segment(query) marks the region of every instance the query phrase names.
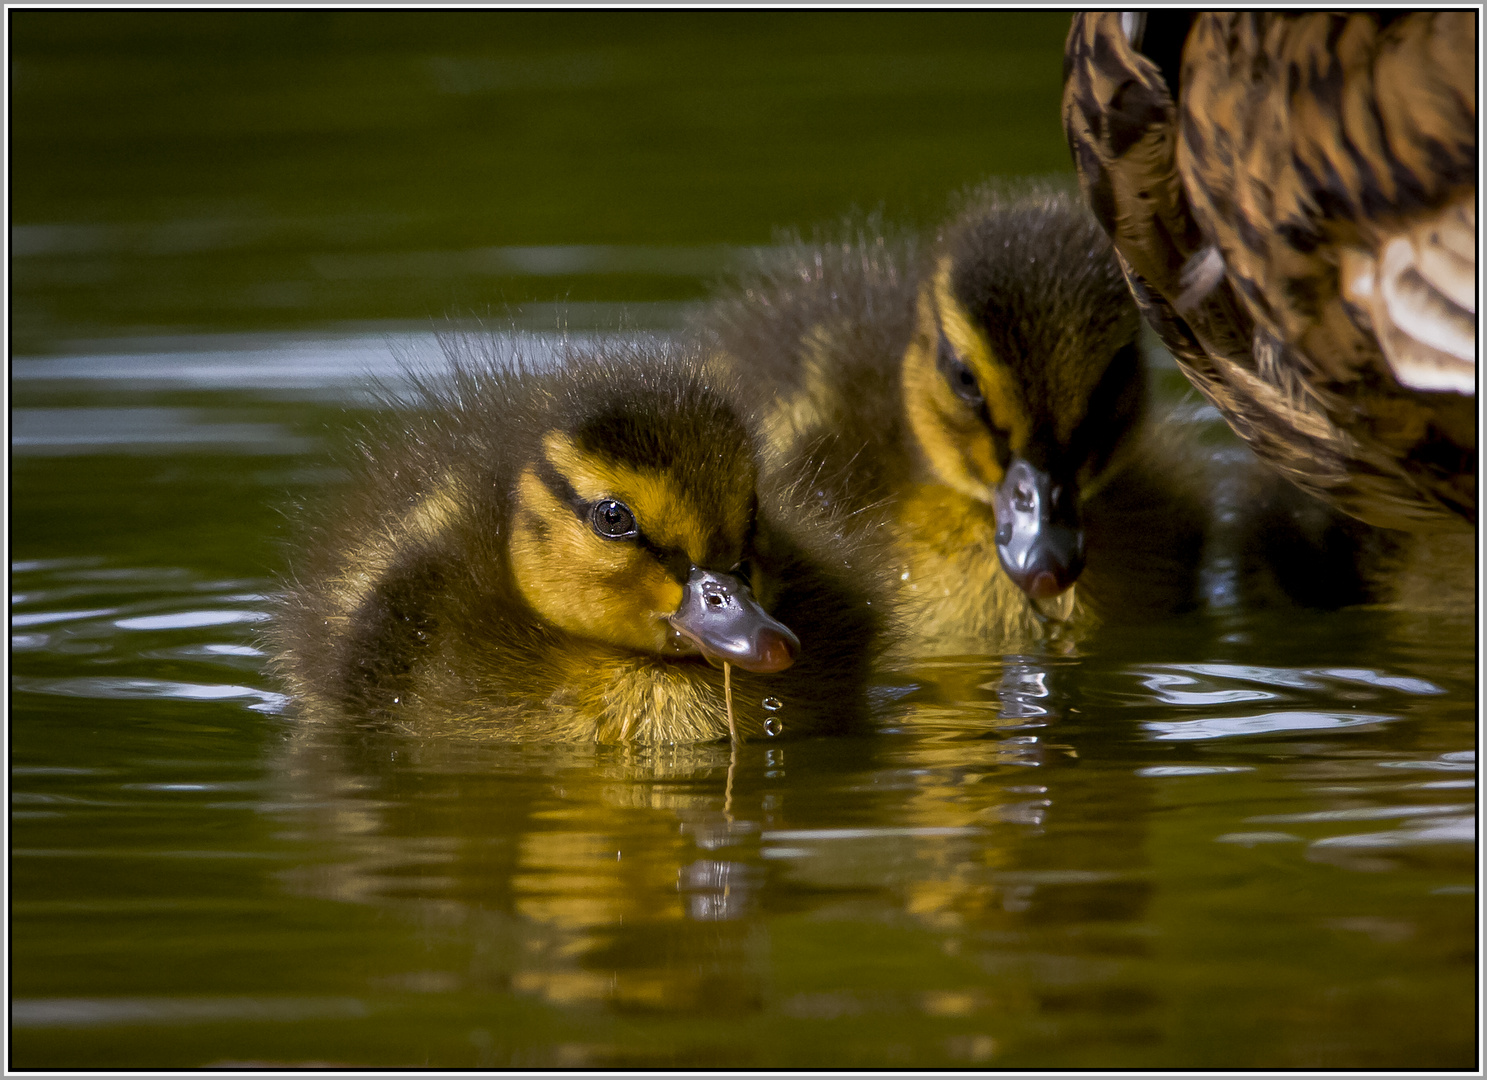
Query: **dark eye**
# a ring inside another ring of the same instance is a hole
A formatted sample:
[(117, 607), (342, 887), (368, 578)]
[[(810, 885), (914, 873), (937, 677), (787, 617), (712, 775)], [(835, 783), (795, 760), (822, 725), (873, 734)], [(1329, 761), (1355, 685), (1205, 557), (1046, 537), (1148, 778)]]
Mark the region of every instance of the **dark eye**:
[(957, 357), (942, 333), (939, 339), (937, 365), (952, 389), (961, 399), (973, 406), (979, 406), (984, 399), (974, 374), (968, 366)]
[(638, 532), (634, 515), (626, 505), (616, 500), (606, 499), (595, 503), (590, 512), (591, 525), (600, 536), (610, 539), (621, 539), (635, 536)]

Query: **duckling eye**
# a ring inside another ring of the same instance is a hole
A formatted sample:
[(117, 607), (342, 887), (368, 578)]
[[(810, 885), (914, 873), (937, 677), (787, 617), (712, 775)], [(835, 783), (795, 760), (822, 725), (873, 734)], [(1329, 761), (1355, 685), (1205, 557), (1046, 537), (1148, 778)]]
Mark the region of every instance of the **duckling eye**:
[(974, 374), (968, 366), (957, 357), (942, 334), (939, 341), (937, 365), (946, 378), (953, 392), (964, 401), (973, 406), (979, 406), (984, 402), (984, 398)]
[(590, 523), (597, 534), (608, 539), (619, 539), (633, 537), (639, 533), (634, 515), (626, 505), (616, 500), (606, 499), (595, 503), (590, 512)]

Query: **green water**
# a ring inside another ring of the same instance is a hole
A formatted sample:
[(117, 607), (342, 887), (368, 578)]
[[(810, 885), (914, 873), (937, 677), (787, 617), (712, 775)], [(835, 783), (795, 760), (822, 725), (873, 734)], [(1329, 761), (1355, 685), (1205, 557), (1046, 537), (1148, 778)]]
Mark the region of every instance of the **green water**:
[(531, 326), (672, 326), (742, 246), (882, 200), (897, 219), (932, 223), (954, 190), (982, 176), (1067, 170), (1056, 114), (1064, 14), (219, 13), (11, 11), (12, 52), (11, 873), (12, 1068), (267, 1065), (569, 1067), (1471, 1067), (1477, 1061), (1476, 612), (1236, 610), (1216, 582), (1213, 609), (1076, 657), (989, 657), (918, 664), (881, 692), (873, 730), (851, 738), (636, 750), (476, 744), (304, 729), (285, 707), (254, 645), (286, 534), (278, 508), (333, 484), (325, 448), (362, 407), (366, 374), (433, 351), (429, 322), (488, 309)]

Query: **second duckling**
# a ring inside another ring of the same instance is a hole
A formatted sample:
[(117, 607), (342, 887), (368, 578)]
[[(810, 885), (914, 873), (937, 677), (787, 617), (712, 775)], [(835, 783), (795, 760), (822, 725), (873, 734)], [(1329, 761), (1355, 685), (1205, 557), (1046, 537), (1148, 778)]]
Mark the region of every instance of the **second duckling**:
[(1035, 189), (1011, 196), (987, 189), (976, 194), (928, 252), (919, 252), (912, 237), (894, 237), (874, 225), (841, 244), (795, 245), (713, 306), (703, 327), (726, 364), (759, 387), (771, 443), (784, 455), (825, 444), (841, 446), (849, 482), (824, 497), (851, 507), (887, 504), (902, 624), (901, 651), (918, 655), (1017, 650), (1044, 639), (1050, 625), (1064, 630), (1179, 611), (1195, 602), (1206, 521), (1199, 476), (1171, 427), (1148, 422), (1145, 368), (1136, 340), (1139, 321), (1109, 241), (1073, 197), (1054, 189)]
[(796, 734), (844, 726), (860, 713), (877, 620), (854, 557), (851, 520), (795, 503), (785, 469), (761, 485), (758, 452), (730, 381), (707, 369), (696, 349), (645, 342), (584, 348), (564, 343), (554, 366), (538, 366), (467, 341), (450, 347), (453, 375), (417, 381), (413, 398), (360, 438), (347, 491), (311, 528), (270, 635), (275, 665), (308, 716), (386, 719), (415, 732), (457, 732), (501, 737), (659, 743), (774, 734), (784, 726)]

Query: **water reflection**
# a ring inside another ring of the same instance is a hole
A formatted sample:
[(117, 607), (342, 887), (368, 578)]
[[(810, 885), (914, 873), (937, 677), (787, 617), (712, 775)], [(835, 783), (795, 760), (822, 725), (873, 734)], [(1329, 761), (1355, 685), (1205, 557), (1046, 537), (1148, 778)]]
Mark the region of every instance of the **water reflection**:
[(997, 687), (1001, 705), (998, 717), (1002, 719), (1022, 719), (1050, 716), (1050, 711), (1046, 706), (1050, 693), (1047, 683), (1048, 671), (1033, 661), (1019, 658), (1008, 658)]
[[(953, 740), (986, 736), (1006, 737), (1007, 748), (1036, 744), (1013, 734), (1019, 729), (1041, 727), (1068, 711), (1071, 697), (1065, 687), (1077, 678), (1078, 661), (1064, 656), (1010, 655), (996, 659), (981, 657), (950, 658), (921, 661), (904, 670), (913, 681), (892, 695), (879, 695), (888, 729)], [(968, 714), (977, 718), (968, 724)]]
[(105, 448), (112, 453), (177, 452), (187, 447), (212, 446), (246, 454), (278, 454), (311, 449), (309, 441), (296, 438), (278, 424), (227, 421), (204, 410), (154, 407), (92, 407), (88, 408), (18, 408), (11, 411), (11, 448), (17, 455), (68, 455), (96, 453)]
[[(487, 942), (491, 977), (518, 993), (558, 1006), (599, 1005), (615, 1011), (740, 1016), (776, 1008), (796, 1018), (868, 1017), (901, 1005), (900, 991), (797, 992), (771, 1004), (766, 991), (796, 965), (780, 960), (779, 919), (796, 911), (830, 919), (855, 911), (896, 910), (938, 938), (940, 954), (991, 964), (997, 940), (1017, 942), (1083, 925), (1102, 929), (1044, 946), (1073, 959), (1089, 949), (1144, 955), (1142, 924), (1151, 890), (1143, 853), (1147, 791), (1134, 777), (1114, 779), (1122, 812), (1094, 825), (1084, 808), (1091, 798), (1110, 798), (1111, 776), (1094, 781), (1068, 768), (1081, 759), (1074, 744), (1026, 732), (1026, 721), (1052, 722), (1058, 677), (1032, 657), (977, 662), (937, 683), (974, 687), (979, 701), (931, 705), (926, 690), (895, 704), (886, 726), (909, 731), (928, 708), (938, 729), (930, 737), (651, 748), (524, 748), (301, 725), (276, 761), (278, 822), (323, 857), (281, 875), (295, 893), (402, 910), (411, 921), (461, 925)], [(1026, 975), (1009, 972), (964, 986), (926, 989), (914, 1008), (942, 1017), (1028, 1016), (1049, 1005), (1026, 987)], [(1105, 990), (1051, 1006), (1075, 1015), (1104, 1010)], [(960, 1036), (963, 1056), (989, 1055), (994, 1038), (984, 1033)], [(1158, 998), (1143, 988), (1133, 1018), (1148, 1017)], [(1054, 866), (1044, 865), (1049, 839), (1060, 853)]]
[(1322, 730), (1385, 723), (1400, 718), (1389, 714), (1344, 713), (1303, 710), (1281, 710), (1252, 716), (1218, 717), (1178, 721), (1150, 721), (1145, 726), (1156, 740), (1197, 740), (1301, 731)]
[(700, 859), (681, 868), (677, 887), (687, 899), (687, 915), (694, 920), (713, 921), (737, 919), (744, 915), (754, 903), (764, 876), (761, 869), (747, 863)]
[[(727, 747), (558, 748), (538, 753), (474, 742), (416, 740), (382, 732), (297, 731), (278, 765), (287, 803), (302, 807), (284, 818), (316, 843), (343, 853), (335, 862), (292, 870), (285, 880), (295, 890), (349, 901), (423, 910), (484, 924), (503, 941), (503, 975), (515, 992), (565, 1006), (588, 1002), (614, 1008), (708, 1013), (758, 1010), (766, 974), (757, 962), (756, 930), (745, 922), (767, 877), (757, 856), (759, 824), (723, 814), (723, 783), (731, 760)], [(743, 770), (756, 782), (765, 771), (762, 749), (751, 748)]]
[[(1196, 663), (1136, 666), (1140, 683), (1161, 703), (1207, 713), (1212, 707), (1262, 701), (1274, 706), (1264, 711), (1234, 716), (1203, 715), (1189, 719), (1147, 721), (1143, 724), (1154, 740), (1201, 740), (1336, 729), (1386, 723), (1402, 719), (1410, 711), (1409, 698), (1444, 694), (1445, 690), (1429, 680), (1355, 667), (1325, 667), (1302, 669), (1239, 664)], [(1378, 712), (1359, 710), (1360, 704), (1393, 705), (1398, 711)], [(1349, 711), (1339, 711), (1337, 704), (1347, 702)]]

